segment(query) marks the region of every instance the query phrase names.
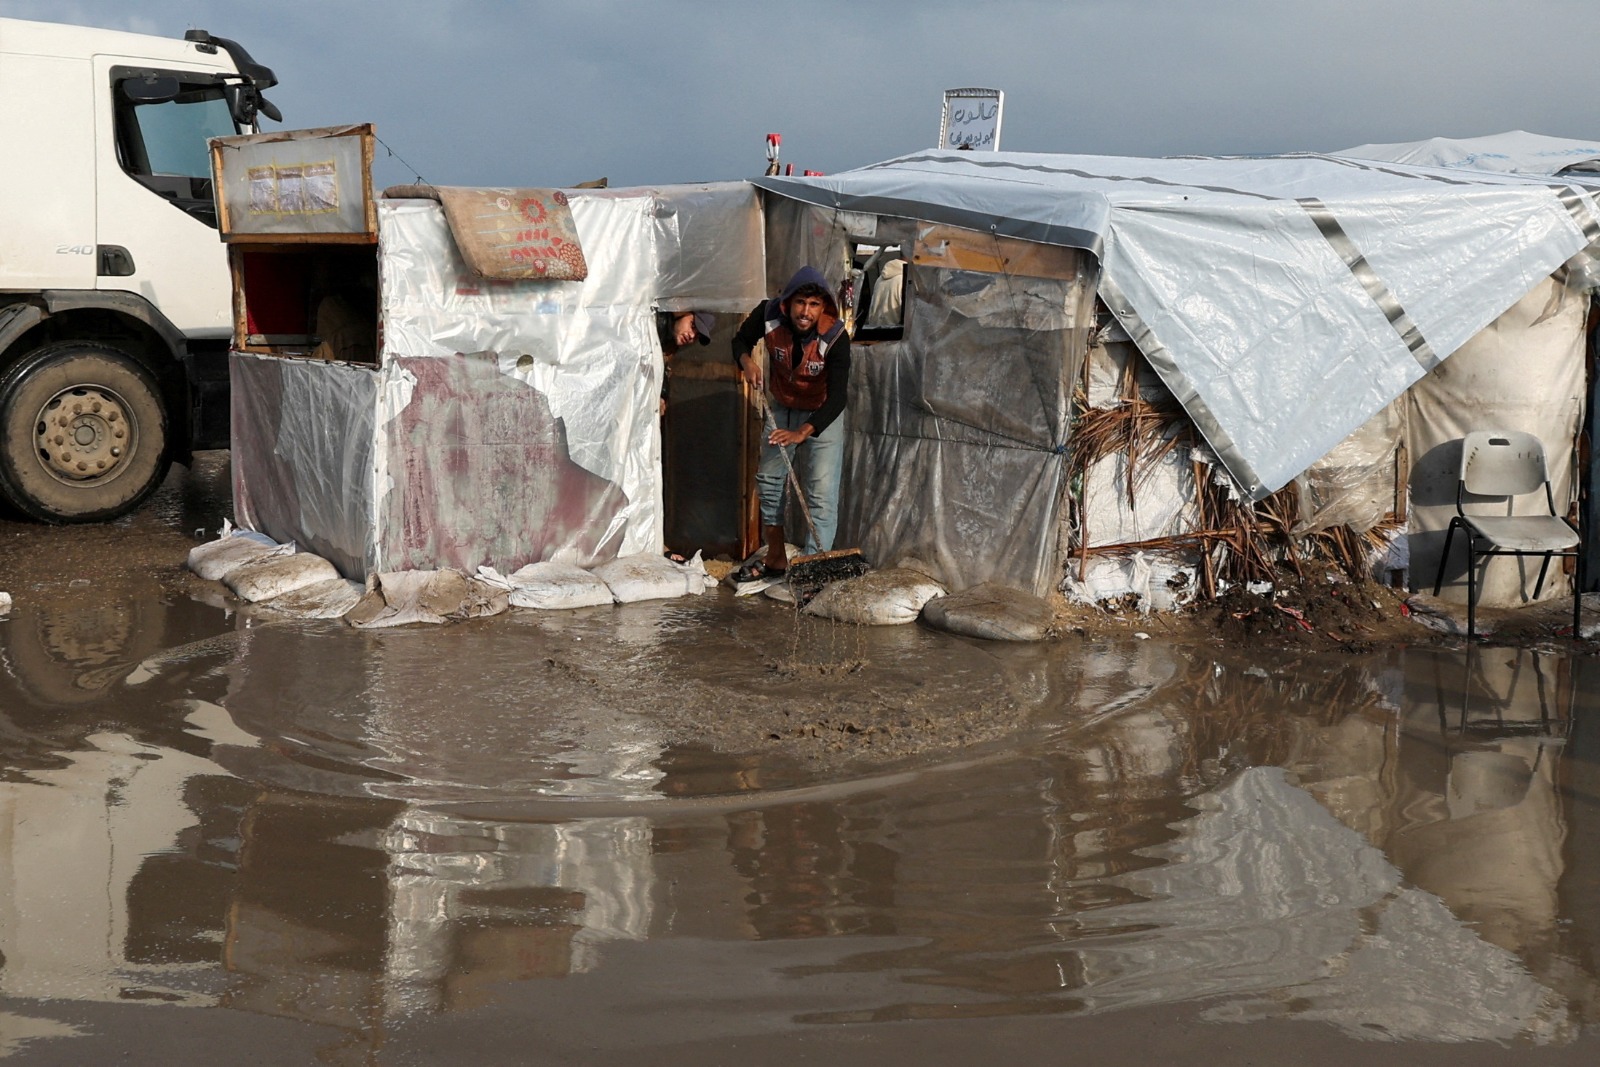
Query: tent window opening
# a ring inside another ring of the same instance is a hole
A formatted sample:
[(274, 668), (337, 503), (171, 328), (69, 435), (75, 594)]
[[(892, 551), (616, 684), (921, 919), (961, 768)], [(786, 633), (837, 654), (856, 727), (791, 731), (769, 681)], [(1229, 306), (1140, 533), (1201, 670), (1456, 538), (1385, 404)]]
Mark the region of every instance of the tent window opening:
[(257, 354), (374, 366), (378, 364), (379, 281), (375, 248), (363, 245), (333, 245), (305, 242), (294, 244), (237, 244), (230, 249), (236, 288), (236, 349)]
[(856, 282), (857, 305), (856, 338), (864, 341), (899, 340), (903, 338), (906, 321), (906, 265), (901, 245), (855, 245), (852, 251), (852, 269)]

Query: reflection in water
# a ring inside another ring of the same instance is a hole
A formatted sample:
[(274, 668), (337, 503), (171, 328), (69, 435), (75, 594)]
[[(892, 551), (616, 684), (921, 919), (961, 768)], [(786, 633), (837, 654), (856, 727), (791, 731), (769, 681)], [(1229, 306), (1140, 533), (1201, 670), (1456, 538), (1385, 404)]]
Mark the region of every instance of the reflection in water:
[(451, 1009), (481, 1003), (496, 982), (564, 976), (597, 966), (599, 945), (614, 939), (642, 939), (649, 935), (653, 908), (650, 825), (642, 818), (596, 818), (568, 824), (493, 824), (415, 810), (401, 813), (384, 836), (392, 870), (386, 964), (390, 1009), (402, 1012)]
[[(647, 949), (654, 982), (640, 1003), (738, 1014), (744, 983), (773, 974), (808, 995), (787, 1024), (1093, 1012), (1206, 999), (1211, 1019), (1314, 1018), (1367, 1037), (1565, 1041), (1596, 1019), (1597, 748), (1584, 660), (1533, 651), (1398, 649), (1361, 670), (1349, 659), (1235, 664), (1152, 642), (1064, 663), (1021, 650), (1008, 670), (1051, 711), (1044, 734), (980, 761), (830, 786), (752, 756), (734, 760), (664, 745), (640, 717), (576, 700), (583, 681), (527, 672), (502, 628), (460, 629), (456, 656), (475, 665), (469, 686), (427, 667), (438, 637), (377, 639), (319, 625), (244, 625), (233, 636), (163, 661), (142, 649), (107, 693), (140, 709), (119, 729), (112, 708), (52, 730), (14, 665), (42, 652), (15, 647), (49, 628), (8, 628), (1, 708), (23, 707), (4, 740), (12, 780), (0, 785), (0, 991), (13, 997), (172, 1003), (239, 1010), (333, 1026), (346, 1037), (323, 1050), (327, 1062), (359, 1062), (382, 1043), (388, 1023), (477, 1008), (540, 980), (601, 973), (625, 944)], [(707, 942), (724, 946), (716, 979), (677, 972)], [(657, 654), (637, 618), (622, 645)]]

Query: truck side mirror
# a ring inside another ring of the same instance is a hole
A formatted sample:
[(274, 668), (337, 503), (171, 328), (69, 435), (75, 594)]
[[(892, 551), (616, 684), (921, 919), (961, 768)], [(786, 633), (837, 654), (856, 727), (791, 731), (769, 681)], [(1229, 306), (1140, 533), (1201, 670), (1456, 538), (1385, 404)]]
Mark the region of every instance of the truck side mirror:
[(222, 92), (232, 118), (239, 127), (254, 126), (258, 108), (258, 94), (254, 84), (231, 82), (223, 85)]
[(273, 104), (262, 96), (258, 87), (251, 83), (225, 83), (222, 90), (233, 120), (240, 127), (255, 126), (258, 113), (278, 122), (282, 121), (281, 113)]

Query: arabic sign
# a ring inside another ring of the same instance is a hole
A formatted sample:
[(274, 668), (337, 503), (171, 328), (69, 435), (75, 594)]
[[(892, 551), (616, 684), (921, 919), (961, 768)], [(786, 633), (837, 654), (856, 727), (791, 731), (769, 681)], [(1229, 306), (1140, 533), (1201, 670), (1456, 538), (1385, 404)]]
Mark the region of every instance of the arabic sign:
[(944, 95), (939, 144), (940, 148), (949, 148), (994, 151), (999, 149), (1004, 94), (1002, 90), (983, 88), (946, 89)]

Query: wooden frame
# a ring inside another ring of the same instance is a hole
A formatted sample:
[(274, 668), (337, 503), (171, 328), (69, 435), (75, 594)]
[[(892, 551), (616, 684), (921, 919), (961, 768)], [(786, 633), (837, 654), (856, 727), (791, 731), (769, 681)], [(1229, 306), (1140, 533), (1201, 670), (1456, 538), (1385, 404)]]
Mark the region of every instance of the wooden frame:
[[(212, 139), (210, 149), (219, 227), (223, 242), (231, 244), (375, 244), (377, 240), (377, 210), (371, 175), (376, 137), (372, 124), (356, 124), (347, 126), (285, 131)], [(360, 210), (361, 228), (342, 230), (308, 227), (303, 231), (281, 228), (271, 233), (241, 228), (243, 222), (235, 216), (228, 193), (230, 176), (236, 168), (229, 166), (224, 154), (229, 151), (265, 153), (269, 146), (305, 145), (305, 155), (315, 155), (317, 144), (351, 138), (358, 141), (359, 187), (362, 199)]]
[[(301, 241), (267, 244), (263, 242), (248, 241), (235, 243), (228, 248), (232, 295), (232, 348), (240, 352), (277, 357), (325, 362), (350, 362), (317, 355), (320, 343), (308, 329), (304, 343), (253, 341), (249, 328), (248, 287), (245, 281), (243, 260), (245, 254), (304, 254), (315, 251), (318, 246), (346, 249), (357, 243), (348, 241), (322, 242)], [(375, 352), (371, 364), (364, 360), (354, 361), (355, 366), (378, 366), (381, 362), (381, 352)], [(374, 246), (373, 263), (376, 272), (376, 250)], [(379, 311), (375, 306), (373, 312), (375, 322)]]
[(1069, 247), (1044, 244), (944, 225), (932, 225), (919, 228), (911, 250), (911, 262), (918, 265), (977, 272), (1063, 280), (1071, 280), (1079, 275), (1081, 251)]

